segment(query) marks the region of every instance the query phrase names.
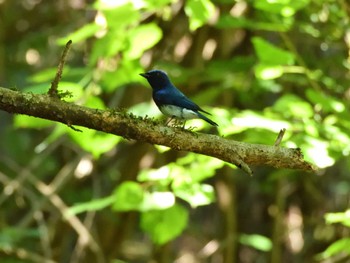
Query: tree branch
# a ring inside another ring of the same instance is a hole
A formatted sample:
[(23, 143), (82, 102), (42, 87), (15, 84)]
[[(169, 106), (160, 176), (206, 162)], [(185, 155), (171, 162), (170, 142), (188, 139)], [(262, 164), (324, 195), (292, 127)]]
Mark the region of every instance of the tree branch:
[(176, 150), (188, 151), (215, 157), (229, 163), (234, 164), (249, 174), (253, 174), (248, 165), (266, 165), (278, 168), (300, 169), (310, 171), (316, 171), (317, 168), (305, 161), (299, 148), (293, 149), (266, 145), (252, 144), (230, 140), (214, 135), (198, 133), (194, 133), (183, 129), (165, 126), (152, 120), (134, 116), (130, 113), (121, 112), (112, 110), (101, 110), (88, 108), (63, 101), (45, 94), (39, 95), (10, 90), (11, 89), (0, 88), (0, 109), (11, 113), (28, 115), (67, 124), (68, 126), (77, 125), (124, 137), (124, 138), (166, 146)]

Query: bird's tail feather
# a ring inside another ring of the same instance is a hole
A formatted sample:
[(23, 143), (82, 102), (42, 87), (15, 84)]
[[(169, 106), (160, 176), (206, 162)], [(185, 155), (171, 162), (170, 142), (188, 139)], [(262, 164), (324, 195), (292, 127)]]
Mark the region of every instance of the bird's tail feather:
[(202, 114), (198, 112), (197, 113), (199, 117), (200, 118), (204, 120), (210, 124), (214, 126), (218, 126), (218, 124), (208, 118)]

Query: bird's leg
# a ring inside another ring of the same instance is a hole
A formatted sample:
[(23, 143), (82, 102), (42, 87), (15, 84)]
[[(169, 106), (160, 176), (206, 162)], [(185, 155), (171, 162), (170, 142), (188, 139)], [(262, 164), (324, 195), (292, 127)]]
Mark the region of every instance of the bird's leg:
[(166, 122), (166, 126), (168, 126), (168, 125), (174, 118), (174, 116), (171, 116), (169, 120)]
[(182, 129), (185, 129), (186, 120), (184, 120), (183, 123)]
[(186, 121), (187, 120), (177, 119), (176, 118), (174, 127), (180, 128), (184, 129)]

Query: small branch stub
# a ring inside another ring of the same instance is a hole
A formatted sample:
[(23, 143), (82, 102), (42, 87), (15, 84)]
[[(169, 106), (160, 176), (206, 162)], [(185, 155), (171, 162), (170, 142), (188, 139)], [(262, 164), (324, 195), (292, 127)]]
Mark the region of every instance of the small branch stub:
[(51, 86), (48, 92), (49, 96), (59, 98), (58, 89), (58, 85), (61, 79), (63, 70), (67, 57), (69, 51), (72, 43), (72, 40), (70, 40), (66, 43), (65, 48), (60, 59), (56, 74), (54, 79), (51, 83)]
[(280, 147), (280, 144), (286, 131), (286, 129), (284, 128), (282, 129), (281, 129), (278, 135), (274, 144), (274, 146), (278, 147), (279, 145)]

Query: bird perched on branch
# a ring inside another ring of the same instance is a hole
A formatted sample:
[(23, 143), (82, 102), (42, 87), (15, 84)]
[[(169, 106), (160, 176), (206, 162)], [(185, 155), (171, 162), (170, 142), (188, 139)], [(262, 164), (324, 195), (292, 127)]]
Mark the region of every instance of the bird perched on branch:
[(145, 73), (139, 74), (143, 77), (147, 79), (153, 90), (152, 96), (154, 101), (158, 107), (161, 112), (169, 117), (179, 119), (184, 121), (183, 128), (185, 125), (186, 120), (191, 119), (199, 118), (204, 120), (210, 124), (214, 126), (218, 126), (218, 124), (206, 117), (201, 112), (211, 115), (211, 114), (205, 111), (192, 101), (188, 98), (179, 90), (174, 86), (165, 72), (160, 70), (152, 70)]

